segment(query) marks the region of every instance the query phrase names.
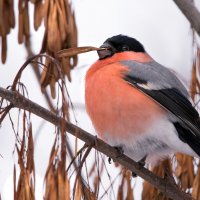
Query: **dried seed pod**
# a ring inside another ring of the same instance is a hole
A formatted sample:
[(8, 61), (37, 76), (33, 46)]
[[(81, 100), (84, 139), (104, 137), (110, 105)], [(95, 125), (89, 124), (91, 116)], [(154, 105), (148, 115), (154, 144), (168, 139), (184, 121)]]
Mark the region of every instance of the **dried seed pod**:
[(44, 198), (45, 200), (64, 199), (69, 200), (70, 198), (70, 189), (69, 180), (67, 175), (65, 171), (66, 169), (66, 141), (66, 136), (64, 131), (60, 135), (60, 131), (58, 137), (61, 138), (61, 143), (58, 143), (58, 139), (56, 136), (51, 152), (48, 165), (45, 176), (45, 193)]
[[(16, 172), (14, 167), (14, 193), (14, 198), (15, 200), (19, 199), (30, 200), (34, 200), (35, 198), (34, 192), (35, 190), (35, 181), (34, 183), (35, 178), (34, 159), (33, 155), (34, 149), (32, 133), (32, 126), (30, 122), (27, 122), (26, 115), (25, 111), (23, 117), (23, 138), (19, 149), (17, 144), (16, 147), (18, 155), (18, 161), (20, 169), (20, 173), (16, 189)], [(28, 136), (27, 137), (27, 132), (25, 131), (27, 123), (29, 124), (28, 132)]]
[(56, 57), (61, 58), (65, 57), (69, 57), (69, 58), (79, 54), (88, 52), (92, 51), (103, 50), (106, 48), (100, 48), (89, 46), (86, 46), (82, 47), (77, 47), (65, 49), (59, 50), (61, 51), (56, 52)]
[(5, 3), (4, 0), (0, 0), (0, 26), (2, 29), (3, 25), (3, 21), (4, 17), (3, 17), (4, 3)]
[(14, 27), (15, 24), (14, 15), (13, 0), (6, 1), (2, 0), (0, 0), (0, 33), (2, 44), (1, 53), (1, 57), (2, 63), (5, 63), (6, 59), (7, 51), (7, 34), (11, 33), (10, 32), (10, 29)]
[(200, 178), (200, 163), (198, 166), (198, 170), (194, 180), (192, 188), (193, 188), (192, 191), (192, 197), (196, 200), (200, 200), (200, 180), (199, 182)]
[(47, 47), (49, 51), (54, 52), (59, 51), (61, 48), (61, 38), (59, 30), (57, 16), (58, 18), (57, 8), (56, 4), (51, 1), (50, 6), (50, 17), (48, 19), (48, 28), (47, 43)]
[(52, 74), (53, 70), (52, 69), (52, 65), (50, 65), (50, 63), (48, 59), (45, 60), (45, 66), (47, 66), (43, 69), (40, 82), (41, 82), (41, 86), (43, 90), (46, 86), (47, 86), (50, 81)]
[(19, 0), (18, 3), (18, 11), (21, 12), (23, 11), (23, 7), (25, 2), (23, 2), (27, 0)]
[(37, 0), (29, 0), (31, 1), (31, 3), (35, 4), (39, 1)]
[(4, 17), (6, 11), (4, 10), (5, 2), (4, 0), (0, 0), (0, 26), (1, 30), (0, 34), (3, 38), (4, 37), (6, 36), (5, 25), (6, 23), (7, 25), (7, 19), (8, 18)]
[(9, 21), (10, 27), (14, 28), (15, 24), (15, 20), (14, 9), (14, 5), (13, 0), (9, 0), (10, 3), (9, 8)]
[(67, 27), (66, 20), (65, 20), (63, 12), (59, 6), (60, 5), (57, 5), (58, 9), (58, 25), (60, 33), (62, 43), (63, 42), (65, 42), (67, 35)]
[(7, 55), (7, 40), (6, 42), (7, 38), (8, 37), (2, 37), (1, 40), (2, 40), (2, 44), (1, 55), (2, 63), (5, 63)]
[(175, 174), (178, 179), (178, 182), (180, 186), (184, 191), (188, 189), (189, 188), (191, 188), (194, 180), (194, 170), (193, 161), (193, 157), (181, 154), (176, 154), (177, 164), (176, 171), (175, 169)]
[(54, 100), (56, 96), (55, 83), (56, 85), (56, 79), (53, 77), (51, 77), (50, 87), (51, 91), (51, 95)]
[[(65, 0), (52, 1), (46, 0), (44, 6), (44, 16), (45, 32), (42, 45), (41, 52), (46, 52), (52, 55), (56, 55), (54, 54), (62, 49), (64, 49), (77, 46), (77, 30), (74, 18), (74, 14), (72, 14), (70, 4)], [(61, 69), (60, 70), (63, 74), (67, 75), (68, 79), (71, 80), (70, 75), (70, 71), (77, 63), (77, 55), (73, 55), (68, 58), (64, 58), (60, 59), (60, 65)], [(42, 75), (41, 81), (42, 85), (40, 86), (43, 88), (50, 84), (52, 96), (55, 96), (55, 83), (60, 79), (62, 75), (57, 73), (57, 75), (53, 77), (49, 77), (49, 76), (45, 71)], [(57, 72), (54, 68), (54, 74)], [(51, 66), (47, 65), (49, 67)]]
[(44, 5), (42, 1), (37, 1), (35, 2), (34, 13), (34, 29), (37, 31), (41, 24), (42, 20), (44, 16)]
[(30, 33), (29, 22), (28, 6), (28, 3), (26, 0), (25, 6), (23, 10), (23, 34), (26, 36), (24, 37), (28, 37)]
[(40, 53), (45, 53), (47, 48), (47, 36), (48, 32), (46, 28), (44, 34), (42, 44), (40, 51)]
[(70, 67), (70, 59), (68, 58), (62, 58), (61, 60), (61, 64), (63, 73), (67, 75), (68, 80), (71, 81), (70, 70), (69, 65)]
[(44, 25), (47, 30), (48, 27), (48, 20), (50, 13), (50, 4), (52, 0), (45, 0), (44, 7)]
[(197, 92), (196, 89), (197, 89), (196, 86), (197, 79), (196, 66), (196, 60), (193, 61), (192, 71), (191, 86), (190, 87), (191, 93), (191, 97), (193, 101), (195, 100), (195, 96)]
[(24, 27), (23, 29), (23, 12), (19, 12), (18, 21), (19, 26), (18, 29), (18, 42), (19, 44), (23, 43), (24, 38), (23, 31)]
[[(77, 47), (77, 30), (75, 20), (74, 14), (75, 13), (71, 14), (71, 18), (69, 26), (71, 29), (71, 30), (68, 37), (69, 42), (69, 46), (70, 48), (73, 47)], [(77, 56), (75, 55), (71, 57), (72, 59), (72, 61), (70, 67), (71, 69), (75, 67), (77, 64)]]
[(125, 176), (127, 184), (127, 191), (126, 198), (124, 199), (129, 200), (134, 200), (133, 191), (133, 189), (131, 185), (132, 175), (131, 171), (130, 170), (126, 170), (126, 175)]
[[(146, 181), (143, 183), (142, 200), (156, 199), (163, 200), (169, 200), (168, 198), (163, 195), (160, 191), (147, 182)], [(171, 164), (170, 160), (168, 159), (163, 161), (162, 162), (160, 165), (153, 168), (152, 172), (161, 177), (164, 177), (166, 168), (169, 174), (171, 174), (172, 173)]]

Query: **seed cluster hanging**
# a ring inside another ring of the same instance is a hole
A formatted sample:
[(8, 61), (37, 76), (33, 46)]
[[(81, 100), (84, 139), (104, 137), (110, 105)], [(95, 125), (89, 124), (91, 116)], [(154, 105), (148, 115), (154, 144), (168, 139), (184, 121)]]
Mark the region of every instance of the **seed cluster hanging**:
[(5, 63), (7, 55), (7, 36), (10, 32), (13, 27), (14, 29), (15, 23), (15, 18), (14, 13), (13, 0), (0, 0), (0, 36), (1, 42), (0, 40), (1, 48), (1, 59), (2, 63)]
[[(73, 47), (77, 47), (77, 30), (75, 21), (74, 14), (71, 10), (71, 6), (67, 0), (46, 0), (44, 6), (44, 18), (45, 32), (43, 40), (42, 48), (41, 49), (41, 53), (45, 52), (54, 57), (57, 52), (62, 49), (72, 48)], [(47, 68), (44, 68), (41, 79), (41, 86), (43, 91), (47, 85), (50, 85), (52, 97), (55, 97), (55, 85), (56, 81), (60, 78), (58, 73), (53, 64), (46, 60), (45, 64)], [(62, 73), (63, 74), (67, 75), (68, 79), (71, 80), (70, 75), (70, 71), (77, 63), (77, 55), (71, 57), (63, 58), (59, 59)], [(39, 19), (37, 20), (35, 25), (38, 25), (40, 21), (40, 17), (35, 12), (35, 19)], [(38, 4), (41, 3), (41, 1), (38, 1)], [(38, 7), (42, 7), (39, 4)]]
[[(71, 8), (71, 5), (68, 0), (19, 0), (18, 5), (18, 43), (20, 44), (29, 40), (30, 32), (30, 19), (29, 4), (32, 3), (34, 4), (34, 28), (36, 32), (41, 25), (44, 20), (45, 33), (44, 31), (43, 41), (41, 45), (41, 49), (40, 53), (46, 53), (54, 57), (57, 52), (63, 49), (77, 47), (77, 29), (75, 21), (74, 13)], [(15, 18), (13, 4), (13, 0), (0, 0), (0, 26), (1, 50), (1, 59), (4, 64), (6, 60), (7, 50), (7, 36), (10, 32), (11, 28), (14, 28), (15, 24)], [(46, 86), (50, 85), (52, 97), (55, 97), (55, 84), (60, 78), (59, 74), (55, 68), (53, 64), (46, 59), (45, 62), (45, 67), (42, 72), (40, 81), (42, 90), (43, 91), (45, 90)], [(63, 75), (67, 75), (69, 81), (71, 80), (70, 75), (70, 70), (74, 68), (77, 64), (77, 55), (74, 55), (70, 57), (59, 58), (60, 65), (61, 69), (60, 70)]]

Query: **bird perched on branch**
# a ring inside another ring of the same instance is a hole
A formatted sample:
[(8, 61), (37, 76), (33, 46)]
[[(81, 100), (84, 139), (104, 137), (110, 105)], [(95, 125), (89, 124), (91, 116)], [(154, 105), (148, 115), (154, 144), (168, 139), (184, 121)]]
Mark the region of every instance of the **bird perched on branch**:
[(86, 75), (85, 94), (86, 109), (99, 136), (105, 141), (111, 145), (122, 148), (124, 153), (134, 160), (139, 161), (146, 159), (146, 162), (155, 164), (160, 160), (173, 153), (180, 152), (194, 156), (200, 156), (200, 129), (199, 114), (192, 105), (189, 94), (184, 86), (172, 71), (158, 63), (149, 56), (145, 50), (142, 44), (135, 39), (122, 35), (118, 35), (107, 39), (100, 48), (104, 48), (98, 51), (99, 59), (91, 66)]

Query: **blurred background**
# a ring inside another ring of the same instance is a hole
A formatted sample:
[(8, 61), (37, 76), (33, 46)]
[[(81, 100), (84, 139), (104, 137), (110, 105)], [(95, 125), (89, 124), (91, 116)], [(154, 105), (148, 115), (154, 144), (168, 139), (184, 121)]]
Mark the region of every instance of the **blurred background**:
[[(78, 46), (93, 46), (98, 47), (109, 37), (119, 34), (127, 35), (135, 38), (143, 44), (147, 52), (159, 63), (176, 71), (188, 87), (191, 76), (192, 64), (194, 56), (193, 39), (193, 33), (188, 21), (178, 8), (173, 1), (166, 0), (162, 1), (158, 0), (127, 0), (123, 1), (119, 0), (72, 0), (72, 9), (75, 13), (75, 19), (78, 32)], [(74, 106), (74, 110), (70, 109), (70, 120), (77, 125), (95, 135), (95, 132), (85, 110), (84, 101), (84, 80), (85, 74), (90, 65), (98, 58), (95, 51), (82, 54), (78, 56), (78, 64), (71, 72), (71, 82), (67, 81), (67, 87), (71, 101)], [(35, 151), (34, 156), (36, 171), (36, 199), (43, 199), (42, 196), (44, 185), (43, 179), (47, 168), (50, 153), (55, 137), (54, 131), (55, 127), (32, 114), (33, 136), (35, 144)], [(15, 137), (8, 115), (0, 126), (0, 153), (3, 157), (0, 157), (0, 192), (2, 195), (2, 199), (12, 199), (12, 191), (13, 167), (18, 161), (16, 156), (13, 152), (15, 145)], [(27, 52), (24, 44), (18, 44), (18, 1), (14, 1), (14, 8), (16, 20), (15, 28), (11, 30), (7, 37), (7, 58), (5, 64), (0, 63), (0, 86), (5, 88), (11, 84), (17, 72), (27, 58)], [(21, 81), (26, 85), (30, 99), (44, 107), (49, 108), (42, 93), (38, 82), (31, 66), (23, 72)], [(34, 6), (30, 3), (29, 7), (30, 25), (30, 37), (33, 54), (38, 54), (41, 48), (44, 31), (43, 21), (41, 27), (36, 31), (34, 30), (33, 21)], [(134, 194), (136, 199), (140, 199), (141, 194), (142, 180), (137, 178), (136, 185), (134, 180), (132, 185), (138, 189)], [(107, 167), (111, 174), (116, 174), (114, 164), (112, 164)], [(17, 120), (17, 109), (11, 113), (13, 121)], [(74, 146), (74, 137), (68, 136), (72, 147)], [(200, 2), (196, 0), (195, 3), (200, 10)], [(80, 147), (83, 143), (79, 141)]]

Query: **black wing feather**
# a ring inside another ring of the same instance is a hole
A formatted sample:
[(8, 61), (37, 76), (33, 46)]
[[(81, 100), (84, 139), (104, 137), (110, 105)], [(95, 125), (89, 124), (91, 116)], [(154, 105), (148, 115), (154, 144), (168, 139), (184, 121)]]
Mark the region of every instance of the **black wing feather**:
[(144, 88), (139, 84), (141, 83), (145, 84), (145, 80), (140, 80), (138, 83), (137, 80), (139, 78), (136, 78), (127, 74), (124, 79), (147, 95), (149, 96), (173, 114), (180, 119), (179, 122), (174, 122), (174, 125), (178, 133), (179, 138), (184, 142), (187, 143), (200, 157), (200, 130), (199, 115), (195, 108), (193, 107), (191, 103), (184, 95), (180, 93), (178, 89), (174, 88), (163, 89), (157, 90), (149, 90)]

